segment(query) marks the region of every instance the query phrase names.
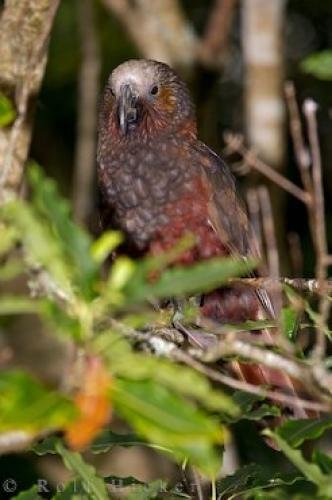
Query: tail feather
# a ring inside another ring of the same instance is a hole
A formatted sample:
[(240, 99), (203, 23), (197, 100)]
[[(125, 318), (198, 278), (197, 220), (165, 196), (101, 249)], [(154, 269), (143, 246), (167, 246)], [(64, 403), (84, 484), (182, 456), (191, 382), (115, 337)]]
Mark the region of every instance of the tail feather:
[[(204, 301), (202, 307), (202, 315), (221, 323), (230, 323), (241, 322), (245, 320), (256, 320), (270, 318), (275, 316), (273, 305), (268, 294), (264, 289), (254, 290), (250, 287), (243, 285), (238, 285), (221, 289), (213, 292), (204, 297)], [(239, 379), (256, 386), (267, 386), (273, 394), (273, 390), (284, 393), (292, 397), (295, 400), (291, 404), (285, 405), (276, 400), (270, 399), (285, 410), (287, 409), (287, 415), (298, 419), (315, 417), (312, 412), (308, 412), (302, 406), (300, 400), (300, 396), (304, 396), (307, 392), (300, 381), (294, 380), (287, 374), (277, 368), (271, 368), (261, 364), (232, 361), (231, 368), (236, 374)], [(270, 346), (275, 344), (275, 335), (270, 329), (264, 329), (254, 334), (258, 339), (265, 340)]]

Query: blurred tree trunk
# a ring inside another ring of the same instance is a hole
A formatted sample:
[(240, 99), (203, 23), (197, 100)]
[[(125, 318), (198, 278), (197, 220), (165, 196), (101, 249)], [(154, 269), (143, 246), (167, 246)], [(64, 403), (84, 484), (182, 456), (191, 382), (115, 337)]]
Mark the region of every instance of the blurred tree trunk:
[(100, 53), (95, 25), (94, 13), (92, 0), (77, 0), (81, 53), (81, 59), (80, 70), (78, 78), (78, 109), (77, 132), (74, 170), (73, 193), (73, 202), (74, 216), (76, 221), (82, 223), (87, 222), (88, 218), (91, 214), (93, 206), (93, 192), (92, 187), (94, 182), (96, 146), (97, 112), (99, 92), (100, 60)]
[(148, 59), (154, 59), (182, 68), (187, 69), (191, 68), (196, 57), (197, 47), (197, 38), (191, 25), (185, 17), (178, 0), (141, 0), (134, 2), (127, 0), (102, 0), (105, 6), (114, 13), (125, 27), (129, 35), (134, 42), (141, 54)]
[(243, 0), (242, 15), (242, 37), (245, 71), (245, 109), (247, 133), (250, 145), (254, 147), (262, 158), (276, 168), (282, 168), (285, 155), (284, 110), (284, 104), (282, 87), (284, 74), (282, 40), (285, 0)]
[(16, 117), (11, 125), (0, 129), (0, 198), (19, 190), (22, 181), (24, 165), (27, 158), (31, 136), (31, 122), (35, 98), (39, 90), (45, 70), (49, 35), (60, 0), (6, 0), (0, 19), (0, 92), (4, 94), (13, 102), (16, 112)]
[[(283, 93), (284, 67), (284, 56), (282, 43), (285, 12), (285, 0), (243, 0), (242, 7), (242, 40), (245, 71), (244, 94), (245, 116), (246, 133), (250, 147), (253, 147), (260, 157), (277, 170), (284, 170), (286, 153), (285, 112)], [(285, 220), (285, 194), (277, 186), (270, 184), (271, 198), (282, 271), (286, 272), (289, 266), (289, 253), (287, 247)]]

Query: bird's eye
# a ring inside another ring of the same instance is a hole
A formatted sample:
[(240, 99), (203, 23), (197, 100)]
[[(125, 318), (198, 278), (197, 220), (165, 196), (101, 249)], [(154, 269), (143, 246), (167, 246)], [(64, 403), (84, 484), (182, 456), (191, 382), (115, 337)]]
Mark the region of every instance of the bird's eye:
[(159, 87), (156, 85), (155, 85), (151, 88), (150, 93), (152, 95), (157, 95), (159, 90)]

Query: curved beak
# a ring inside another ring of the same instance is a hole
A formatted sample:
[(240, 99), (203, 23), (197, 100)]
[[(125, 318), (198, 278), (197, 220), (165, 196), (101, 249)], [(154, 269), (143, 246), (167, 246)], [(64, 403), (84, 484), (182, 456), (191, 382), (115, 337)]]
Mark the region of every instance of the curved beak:
[(126, 84), (122, 87), (119, 100), (118, 115), (120, 128), (123, 134), (127, 133), (129, 125), (137, 121), (137, 95), (130, 84)]

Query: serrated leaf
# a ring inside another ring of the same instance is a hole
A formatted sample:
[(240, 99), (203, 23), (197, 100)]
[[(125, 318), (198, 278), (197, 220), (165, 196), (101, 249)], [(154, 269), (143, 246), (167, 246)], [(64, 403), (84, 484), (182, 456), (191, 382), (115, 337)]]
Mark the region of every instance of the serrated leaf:
[(43, 498), (39, 495), (38, 496), (39, 490), (38, 486), (34, 485), (28, 490), (24, 491), (13, 497), (12, 496), (12, 500), (35, 500)]
[(149, 275), (142, 278), (141, 271), (138, 265), (138, 273), (133, 275), (124, 290), (124, 293), (130, 302), (137, 302), (153, 298), (162, 298), (180, 296), (184, 294), (193, 294), (199, 292), (206, 292), (214, 289), (226, 282), (230, 278), (242, 275), (249, 272), (254, 266), (254, 261), (249, 261), (238, 260), (231, 258), (216, 258), (196, 264), (188, 268), (180, 267), (165, 270), (158, 279), (151, 281)]
[(206, 475), (214, 477), (220, 466), (220, 460), (214, 449), (214, 445), (222, 443), (224, 439), (224, 433), (220, 425), (187, 401), (179, 397), (164, 387), (152, 380), (139, 381), (127, 380), (118, 380), (113, 383), (112, 398), (115, 408), (133, 427), (138, 433), (153, 443), (172, 450), (179, 461), (186, 458)]
[(322, 435), (326, 430), (332, 427), (332, 417), (327, 416), (319, 419), (310, 419), (288, 420), (284, 424), (277, 428), (276, 432), (292, 447), (299, 447), (305, 440), (309, 440), (316, 439)]
[(16, 430), (24, 430), (33, 434), (44, 429), (55, 428), (61, 428), (76, 417), (76, 411), (74, 405), (66, 397), (59, 393), (54, 391), (50, 391), (31, 376), (21, 371), (17, 371), (2, 372), (0, 375), (0, 432), (6, 432)]
[(102, 478), (97, 475), (94, 467), (84, 461), (79, 453), (69, 451), (60, 441), (56, 445), (56, 450), (62, 458), (65, 466), (71, 471), (73, 472), (80, 478), (83, 488), (91, 500), (108, 500), (109, 497), (106, 486)]
[(161, 493), (167, 491), (167, 485), (164, 481), (160, 480), (156, 480), (148, 484), (141, 485), (134, 488), (129, 493), (126, 497), (126, 500), (147, 500), (159, 498)]
[(313, 75), (317, 78), (324, 80), (332, 80), (332, 50), (327, 50), (312, 54), (302, 61), (301, 66), (302, 70)]
[(230, 498), (235, 498), (239, 497), (245, 493), (248, 494), (252, 493), (257, 490), (263, 490), (276, 487), (282, 485), (290, 485), (295, 483), (296, 481), (303, 480), (303, 476), (298, 473), (283, 474), (278, 472), (272, 474), (270, 469), (266, 469), (257, 464), (249, 464), (238, 469), (235, 473), (217, 481), (217, 487), (218, 499), (222, 500)]
[(138, 446), (144, 445), (149, 446), (149, 444), (137, 435), (132, 433), (126, 434), (119, 434), (115, 433), (108, 429), (102, 432), (96, 439), (90, 447), (91, 451), (96, 454), (108, 452), (110, 450), (115, 446), (130, 447), (140, 445)]
[(81, 481), (77, 480), (73, 480), (66, 484), (62, 491), (58, 491), (52, 498), (52, 500), (90, 500), (91, 497), (87, 494), (86, 494)]
[(33, 205), (40, 216), (44, 217), (45, 223), (49, 224), (55, 233), (58, 242), (74, 274), (76, 283), (79, 288), (78, 291), (88, 298), (93, 297), (93, 284), (98, 268), (97, 263), (93, 260), (90, 252), (91, 244), (91, 239), (87, 232), (86, 232), (71, 220), (69, 203), (59, 194), (56, 185), (54, 181), (45, 177), (40, 168), (35, 164), (31, 164), (28, 169), (28, 173), (30, 184), (32, 188), (32, 199)]
[(21, 200), (16, 200), (3, 205), (0, 210), (0, 215), (8, 222), (10, 222), (17, 231), (24, 246), (26, 257), (29, 262), (29, 265), (38, 267), (42, 266), (48, 271), (55, 282), (65, 293), (71, 295), (71, 272), (64, 258), (59, 241), (52, 233), (49, 227), (40, 220), (35, 212), (28, 204)]
[(109, 485), (116, 488), (122, 488), (134, 485), (145, 485), (147, 484), (139, 480), (132, 476), (121, 477), (115, 476), (106, 476), (105, 478), (104, 476), (104, 481)]
[(305, 460), (300, 451), (291, 447), (279, 434), (268, 429), (264, 429), (263, 434), (272, 438), (277, 444), (280, 449), (286, 456), (302, 473), (306, 478), (317, 486), (318, 492), (320, 495), (330, 497), (332, 496), (332, 476), (323, 474), (319, 467), (315, 463), (311, 463)]
[(55, 436), (51, 436), (46, 438), (39, 442), (38, 442), (31, 447), (31, 451), (35, 453), (40, 456), (43, 456), (47, 454), (55, 454), (57, 453), (56, 449), (56, 445), (60, 439), (60, 438)]
[[(207, 378), (197, 372), (191, 368), (179, 365), (166, 359), (161, 359), (140, 353), (136, 353), (131, 350), (129, 342), (119, 334), (113, 331), (107, 331), (97, 337), (93, 343), (96, 352), (105, 358), (112, 373), (123, 378), (130, 378), (137, 380), (153, 379), (160, 384), (167, 387), (177, 394), (187, 396), (196, 399), (201, 405), (210, 410), (222, 412), (234, 416), (240, 414), (237, 406), (230, 397), (220, 390), (214, 390)], [(177, 383), (181, 379), (181, 384)]]
[(332, 457), (324, 453), (317, 449), (313, 451), (313, 461), (319, 466), (323, 473), (328, 474), (332, 476)]
[(97, 356), (87, 355), (84, 361), (84, 372), (80, 382), (79, 388), (74, 396), (73, 400), (79, 411), (79, 417), (73, 422), (67, 425), (65, 431), (65, 439), (71, 449), (78, 451), (85, 449), (100, 432), (110, 419), (112, 410), (109, 395), (109, 389), (112, 383), (111, 377), (107, 371), (101, 358)]
[(226, 422), (234, 423), (240, 420), (247, 420), (258, 421), (266, 417), (270, 417), (271, 416), (275, 417), (280, 415), (280, 409), (277, 407), (261, 401), (265, 398), (241, 391), (236, 391), (232, 396), (233, 401), (237, 404), (240, 409), (238, 416), (226, 418)]
[(12, 103), (4, 94), (0, 92), (0, 128), (8, 125), (11, 124), (14, 119), (15, 119), (16, 113)]

